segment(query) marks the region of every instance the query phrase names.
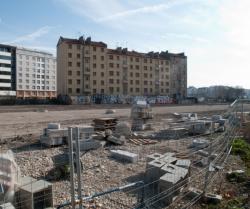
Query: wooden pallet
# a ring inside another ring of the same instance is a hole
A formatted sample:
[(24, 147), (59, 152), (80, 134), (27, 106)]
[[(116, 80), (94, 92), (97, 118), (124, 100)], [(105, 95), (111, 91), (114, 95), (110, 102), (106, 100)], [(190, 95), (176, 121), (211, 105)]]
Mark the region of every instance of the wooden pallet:
[(147, 139), (129, 139), (130, 142), (137, 145), (145, 145), (156, 144), (157, 142), (158, 141)]

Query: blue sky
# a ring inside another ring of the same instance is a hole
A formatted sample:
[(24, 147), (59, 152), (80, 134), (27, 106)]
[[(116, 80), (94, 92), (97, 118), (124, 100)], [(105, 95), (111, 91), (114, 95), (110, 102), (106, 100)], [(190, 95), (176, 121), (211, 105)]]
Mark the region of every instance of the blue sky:
[(114, 48), (118, 46), (127, 47), (131, 50), (146, 51), (155, 51), (168, 50), (172, 52), (185, 52), (188, 57), (188, 85), (200, 86), (219, 85), (238, 85), (250, 89), (250, 64), (249, 60), (250, 44), (250, 15), (249, 11), (250, 5), (250, 0), (134, 0), (10, 0), (1, 2), (0, 11), (0, 42), (39, 49), (56, 53), (56, 44), (60, 36), (76, 38), (82, 35), (91, 36), (93, 40), (106, 42), (110, 48)]

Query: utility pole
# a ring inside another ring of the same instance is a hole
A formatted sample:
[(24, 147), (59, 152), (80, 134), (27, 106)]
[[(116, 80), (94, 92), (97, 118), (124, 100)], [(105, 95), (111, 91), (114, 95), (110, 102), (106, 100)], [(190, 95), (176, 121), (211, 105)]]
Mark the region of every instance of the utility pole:
[(68, 135), (69, 151), (69, 156), (70, 172), (70, 176), (71, 192), (71, 203), (72, 209), (75, 209), (75, 195), (74, 178), (74, 157), (73, 146), (72, 137), (73, 139), (72, 134), (72, 129), (70, 126), (68, 129)]

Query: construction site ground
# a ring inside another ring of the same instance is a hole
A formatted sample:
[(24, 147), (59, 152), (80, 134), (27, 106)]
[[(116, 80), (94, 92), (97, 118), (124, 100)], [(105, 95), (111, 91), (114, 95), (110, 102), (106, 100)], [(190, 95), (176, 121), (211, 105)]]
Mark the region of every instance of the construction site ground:
[[(22, 176), (30, 176), (39, 179), (49, 179), (49, 171), (54, 168), (52, 157), (61, 153), (67, 152), (67, 146), (48, 148), (41, 145), (38, 141), (38, 137), (49, 122), (59, 122), (64, 127), (70, 126), (76, 124), (91, 123), (93, 118), (106, 117), (116, 117), (121, 121), (130, 121), (130, 107), (108, 106), (89, 107), (73, 106), (32, 106), (30, 108), (26, 106), (16, 111), (14, 107), (8, 108), (4, 107), (0, 107), (0, 139), (1, 149), (12, 149), (15, 154), (17, 163), (20, 168)], [(163, 153), (170, 152), (182, 153), (183, 159), (190, 152), (189, 145), (191, 144), (194, 137), (187, 137), (179, 140), (158, 140), (156, 144), (146, 145), (137, 145), (128, 141), (125, 145), (119, 146), (108, 146), (90, 151), (82, 155), (81, 159), (84, 167), (82, 175), (83, 194), (88, 195), (133, 182), (138, 181), (143, 179), (146, 167), (146, 155), (154, 153)], [(172, 118), (171, 114), (175, 112), (196, 112), (201, 117), (221, 113), (227, 109), (228, 105), (194, 105), (190, 106), (161, 106), (153, 107), (154, 119), (151, 121), (155, 128), (163, 127), (167, 119)], [(88, 203), (85, 205), (96, 205), (92, 208), (113, 209), (125, 209), (132, 208), (137, 202), (136, 192), (131, 190), (126, 193), (119, 192), (104, 196)], [(54, 199), (55, 206), (70, 199), (70, 184), (68, 178), (63, 180), (53, 181)], [(127, 150), (139, 155), (139, 161), (133, 164), (117, 161), (110, 157), (109, 150), (113, 148)], [(224, 192), (233, 190), (237, 194), (237, 185), (226, 182), (223, 174), (221, 178), (216, 178), (217, 184), (209, 189), (216, 193), (219, 189)], [(226, 169), (245, 169), (238, 157), (230, 156)], [(117, 110), (114, 114), (108, 115), (104, 112), (109, 108)], [(182, 199), (170, 208), (178, 208), (184, 204)], [(204, 181), (197, 177), (195, 184)], [(193, 175), (198, 170), (203, 168), (195, 168)], [(193, 208), (202, 208), (199, 204)], [(45, 109), (49, 111), (40, 111)], [(204, 179), (204, 176), (199, 177)]]

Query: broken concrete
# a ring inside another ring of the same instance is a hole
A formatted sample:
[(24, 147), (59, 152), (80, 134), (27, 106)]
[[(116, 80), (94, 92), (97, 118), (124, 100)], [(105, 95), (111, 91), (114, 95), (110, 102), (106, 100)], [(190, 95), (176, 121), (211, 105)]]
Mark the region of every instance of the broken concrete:
[(158, 153), (154, 153), (150, 155), (147, 155), (147, 162), (148, 162), (159, 159), (160, 158), (164, 157), (165, 156)]
[(221, 195), (213, 194), (208, 194), (210, 193), (204, 195), (206, 196), (204, 197), (207, 203), (211, 203), (216, 204), (220, 203), (222, 200), (222, 196)]
[(197, 150), (202, 149), (203, 149), (209, 146), (209, 141), (205, 139), (201, 138), (197, 139), (195, 139), (193, 140), (191, 146), (190, 144), (190, 148), (193, 148)]
[(180, 159), (179, 161), (178, 159), (175, 165), (183, 168), (189, 169), (191, 165), (191, 160), (184, 159)]
[(136, 163), (139, 159), (138, 155), (127, 151), (121, 150), (110, 150), (111, 154), (112, 157), (121, 161), (124, 162)]
[(15, 207), (10, 203), (5, 203), (0, 205), (0, 209), (15, 209)]
[(128, 138), (132, 135), (131, 126), (128, 122), (121, 122), (117, 124), (115, 128), (114, 135), (117, 136), (126, 136), (124, 137)]
[(107, 137), (107, 141), (111, 142), (118, 145), (122, 145), (125, 144), (126, 140), (124, 136), (120, 136), (119, 138), (112, 135)]
[(48, 129), (60, 129), (60, 123), (48, 123)]
[(187, 196), (188, 198), (192, 199), (202, 194), (204, 192), (201, 190), (193, 187), (189, 187), (188, 189)]

